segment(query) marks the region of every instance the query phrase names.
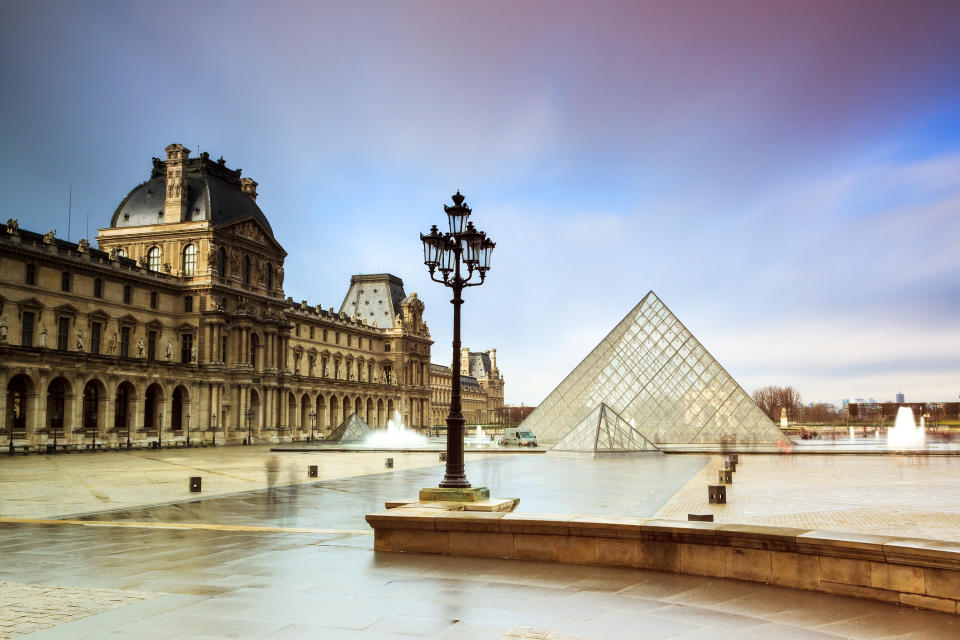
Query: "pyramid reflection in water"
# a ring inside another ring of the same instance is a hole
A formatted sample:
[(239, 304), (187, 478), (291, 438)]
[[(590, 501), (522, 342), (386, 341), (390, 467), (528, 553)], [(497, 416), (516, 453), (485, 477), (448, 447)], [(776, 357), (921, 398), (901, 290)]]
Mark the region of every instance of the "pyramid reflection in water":
[(544, 443), (558, 443), (593, 411), (605, 404), (649, 440), (658, 444), (776, 443), (783, 436), (753, 400), (717, 362), (651, 290), (627, 315), (522, 423)]

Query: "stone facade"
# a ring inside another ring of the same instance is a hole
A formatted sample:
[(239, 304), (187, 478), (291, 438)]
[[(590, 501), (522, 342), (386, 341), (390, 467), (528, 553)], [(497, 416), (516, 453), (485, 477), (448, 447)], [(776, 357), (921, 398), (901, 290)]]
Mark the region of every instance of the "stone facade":
[(388, 315), (372, 319), (294, 301), (283, 293), (285, 252), (256, 203), (256, 182), (203, 155), (192, 160), (183, 145), (169, 145), (166, 162), (155, 158), (153, 174), (122, 201), (108, 227), (98, 232), (99, 251), (85, 239), (75, 244), (22, 229), (13, 219), (0, 232), (0, 382), (6, 391), (0, 398), (4, 426), (0, 446), (41, 447), (53, 444), (79, 447), (195, 441), (239, 442), (249, 435), (254, 442), (304, 439), (315, 422), (318, 437), (356, 412), (374, 428), (399, 414), (407, 425), (422, 426), (428, 423), (431, 397), (427, 373), (431, 341), (417, 294), (403, 295), (401, 280), (388, 274), (354, 276), (350, 285), (393, 288)]
[[(504, 392), (504, 381), (496, 364), (496, 350), (492, 349), (484, 352), (470, 352), (468, 348), (462, 348), (461, 353), (461, 398), (462, 412), (467, 424), (497, 424), (501, 423)], [(430, 364), (431, 406), (431, 424), (435, 426), (443, 426), (448, 415), (452, 385), (452, 368), (442, 365)]]

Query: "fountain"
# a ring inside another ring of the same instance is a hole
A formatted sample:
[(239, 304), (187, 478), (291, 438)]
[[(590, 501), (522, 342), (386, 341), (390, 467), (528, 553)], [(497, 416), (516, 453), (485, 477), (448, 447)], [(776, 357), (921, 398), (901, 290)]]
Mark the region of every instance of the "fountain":
[(423, 448), (427, 443), (427, 439), (422, 435), (406, 428), (398, 412), (394, 411), (394, 419), (388, 419), (385, 431), (376, 430), (369, 434), (363, 442), (363, 446), (381, 448), (401, 448), (405, 447), (416, 448)]
[(481, 426), (477, 425), (474, 435), (465, 438), (465, 444), (479, 446), (488, 446), (494, 443), (492, 436), (485, 434)]
[(887, 447), (901, 449), (910, 448), (922, 448), (925, 444), (925, 426), (923, 417), (920, 418), (919, 428), (914, 421), (913, 410), (909, 407), (899, 407), (894, 426), (887, 433)]

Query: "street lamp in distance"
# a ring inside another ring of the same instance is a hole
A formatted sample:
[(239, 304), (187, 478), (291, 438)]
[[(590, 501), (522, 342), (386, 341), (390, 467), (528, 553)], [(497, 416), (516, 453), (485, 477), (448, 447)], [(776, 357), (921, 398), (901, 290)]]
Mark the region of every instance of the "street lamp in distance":
[(217, 420), (217, 416), (215, 413), (211, 415), (211, 430), (213, 435), (212, 440), (212, 446), (215, 447), (216, 445)]
[(190, 448), (190, 422), (191, 416), (188, 412), (185, 417), (186, 419), (186, 447)]
[(313, 443), (314, 439), (314, 432), (316, 425), (316, 419), (317, 415), (315, 410), (312, 410), (309, 415), (311, 422), (311, 427), (310, 442)]
[(251, 422), (253, 414), (252, 410), (248, 408), (245, 412), (245, 416), (247, 424), (247, 430), (248, 434), (247, 443), (248, 445), (252, 445)]

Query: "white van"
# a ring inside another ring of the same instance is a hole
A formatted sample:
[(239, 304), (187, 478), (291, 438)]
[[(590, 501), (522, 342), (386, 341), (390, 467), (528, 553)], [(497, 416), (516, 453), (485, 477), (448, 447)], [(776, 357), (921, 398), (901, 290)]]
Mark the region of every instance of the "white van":
[(537, 446), (536, 438), (532, 432), (527, 429), (518, 427), (512, 428), (505, 428), (504, 432), (497, 444), (508, 446)]

